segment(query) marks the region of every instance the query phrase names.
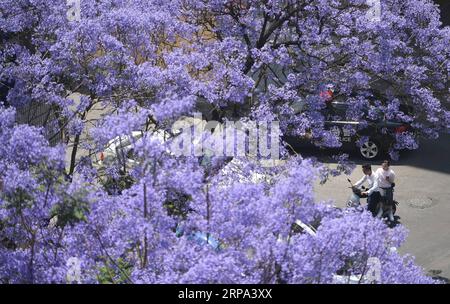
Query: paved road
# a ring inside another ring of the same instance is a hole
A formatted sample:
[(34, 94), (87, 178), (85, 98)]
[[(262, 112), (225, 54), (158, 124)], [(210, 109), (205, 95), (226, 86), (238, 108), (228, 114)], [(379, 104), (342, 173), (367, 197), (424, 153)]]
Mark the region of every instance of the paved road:
[[(395, 197), (400, 203), (398, 210), (401, 222), (410, 232), (407, 240), (400, 251), (404, 253), (410, 253), (416, 257), (416, 262), (428, 271), (441, 271), (440, 277), (450, 278), (450, 134), (446, 134), (436, 141), (428, 140), (422, 142), (419, 150), (405, 152), (399, 161), (391, 164), (398, 177), (396, 184)], [(317, 184), (315, 188), (317, 199), (321, 200), (334, 199), (338, 207), (343, 207), (349, 195), (347, 176), (339, 176), (331, 180), (324, 185)], [(351, 174), (350, 178), (355, 181), (362, 176), (361, 169), (362, 162), (356, 155), (350, 158), (358, 164), (357, 169)], [(307, 155), (313, 155), (319, 158), (327, 159), (331, 153), (314, 151), (308, 151)], [(378, 167), (378, 162), (374, 164)]]

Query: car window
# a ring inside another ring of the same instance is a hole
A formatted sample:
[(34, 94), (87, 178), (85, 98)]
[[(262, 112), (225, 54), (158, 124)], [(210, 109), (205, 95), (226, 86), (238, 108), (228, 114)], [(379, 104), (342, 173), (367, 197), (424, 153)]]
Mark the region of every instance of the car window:
[(345, 115), (346, 112), (348, 108), (348, 105), (343, 103), (332, 103), (331, 105), (334, 111), (337, 113), (341, 114), (341, 113)]

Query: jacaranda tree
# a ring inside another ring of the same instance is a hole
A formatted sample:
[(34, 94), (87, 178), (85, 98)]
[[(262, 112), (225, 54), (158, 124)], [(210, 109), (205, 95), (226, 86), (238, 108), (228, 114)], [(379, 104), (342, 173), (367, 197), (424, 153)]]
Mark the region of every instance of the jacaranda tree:
[[(321, 93), (326, 85), (333, 84), (336, 98), (351, 105), (344, 118), (363, 122), (383, 116), (410, 124), (416, 132), (398, 133), (390, 152), (394, 158), (401, 149), (415, 149), (419, 137), (435, 137), (448, 126), (450, 29), (441, 27), (438, 8), (427, 0), (381, 0), (381, 14), (378, 19), (369, 17), (370, 6), (363, 0), (248, 1), (224, 0), (113, 0), (79, 1), (49, 0), (5, 0), (0, 3), (0, 80), (8, 89), (0, 109), (0, 281), (16, 283), (77, 282), (93, 283), (332, 283), (339, 276), (346, 278), (357, 277), (361, 283), (431, 283), (409, 256), (402, 256), (395, 250), (406, 238), (406, 230), (401, 226), (391, 229), (365, 212), (338, 209), (327, 203), (315, 203), (313, 189), (314, 180), (338, 173), (313, 160), (289, 156), (282, 146), (279, 152), (286, 162), (274, 167), (262, 166), (259, 158), (195, 155), (176, 155), (168, 149), (169, 142), (157, 140), (154, 134), (164, 130), (172, 141), (178, 138), (172, 123), (198, 112), (223, 123), (229, 121), (278, 121), (282, 135), (309, 136), (319, 146), (340, 146), (339, 138), (325, 127), (327, 105)], [(94, 156), (105, 150), (112, 140), (124, 137), (131, 141), (133, 165), (125, 164), (118, 159), (98, 165)], [(45, 129), (15, 122), (17, 110), (32, 105), (45, 105), (58, 115), (45, 120)], [(62, 133), (64, 142), (53, 147), (47, 143)], [(343, 157), (339, 157), (339, 172), (348, 170)], [(379, 273), (371, 280), (374, 262), (379, 261)], [(297, 224), (298, 220), (309, 225), (315, 231), (309, 232)], [(293, 104), (301, 104), (302, 111), (294, 115)], [(142, 131), (140, 137), (130, 136), (133, 131)], [(97, 108), (102, 108), (101, 115), (94, 115)]]

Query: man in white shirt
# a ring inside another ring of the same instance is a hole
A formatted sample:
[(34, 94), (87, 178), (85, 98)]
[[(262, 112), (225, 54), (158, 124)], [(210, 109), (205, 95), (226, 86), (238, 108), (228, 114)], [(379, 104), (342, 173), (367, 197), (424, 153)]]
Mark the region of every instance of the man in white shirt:
[(376, 213), (376, 209), (380, 199), (380, 195), (378, 185), (378, 176), (372, 172), (371, 166), (370, 164), (366, 164), (361, 167), (364, 175), (358, 182), (356, 182), (354, 186), (359, 187), (363, 185), (363, 184), (367, 182), (369, 190), (362, 192), (363, 195), (367, 195), (368, 197), (367, 199), (368, 209), (375, 217)]
[(386, 199), (386, 203), (390, 205), (393, 203), (393, 189), (395, 178), (395, 173), (390, 167), (390, 161), (386, 160), (384, 160), (382, 164), (382, 167), (377, 169), (375, 173), (378, 177), (378, 184), (382, 191)]

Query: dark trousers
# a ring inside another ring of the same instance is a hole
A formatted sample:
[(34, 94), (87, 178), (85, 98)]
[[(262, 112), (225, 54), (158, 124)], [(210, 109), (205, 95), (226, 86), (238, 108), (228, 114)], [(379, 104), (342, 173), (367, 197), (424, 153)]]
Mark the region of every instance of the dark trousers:
[(389, 187), (391, 188), (381, 188), (383, 189), (385, 194), (384, 197), (385, 201), (388, 205), (392, 205), (393, 203), (393, 187)]
[(371, 195), (369, 195), (367, 199), (368, 209), (372, 214), (374, 216), (376, 216), (377, 208), (377, 206), (380, 200), (381, 196), (379, 192), (378, 191), (374, 191)]

